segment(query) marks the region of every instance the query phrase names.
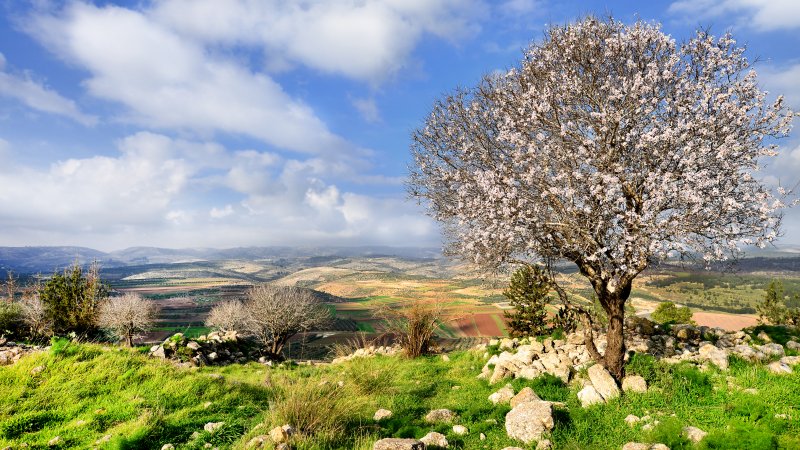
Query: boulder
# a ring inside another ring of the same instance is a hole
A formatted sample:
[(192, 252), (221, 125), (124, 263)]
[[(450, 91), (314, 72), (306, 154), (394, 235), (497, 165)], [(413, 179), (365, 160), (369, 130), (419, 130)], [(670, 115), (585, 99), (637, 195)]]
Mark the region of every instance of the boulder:
[(422, 441), (414, 439), (386, 438), (378, 441), (373, 445), (373, 450), (425, 450), (426, 445)]
[(582, 390), (578, 392), (577, 396), (581, 403), (581, 406), (584, 408), (597, 404), (603, 403), (604, 401), (603, 397), (600, 394), (592, 385), (586, 385)]
[(544, 433), (552, 430), (554, 423), (551, 403), (543, 401), (529, 402), (523, 403), (512, 409), (506, 416), (506, 420), (505, 424), (507, 435), (512, 438), (519, 440), (527, 444), (540, 439)]
[(431, 423), (438, 423), (442, 422), (449, 423), (453, 421), (456, 416), (454, 412), (448, 409), (437, 409), (429, 412), (425, 417), (425, 421)]
[(800, 343), (799, 343), (795, 341), (791, 340), (786, 343), (786, 348), (790, 350), (799, 351), (800, 351)]
[(289, 435), (283, 427), (278, 426), (272, 429), (269, 433), (270, 437), (274, 443), (280, 443), (288, 441)]
[(783, 363), (779, 361), (775, 361), (767, 365), (767, 369), (771, 372), (777, 374), (789, 374), (793, 373), (793, 369), (787, 364)]
[(766, 355), (770, 356), (774, 356), (781, 357), (785, 355), (785, 351), (783, 347), (779, 344), (775, 343), (768, 343), (758, 347), (760, 351)]
[(435, 446), (443, 448), (448, 448), (449, 444), (446, 438), (443, 434), (436, 432), (430, 432), (419, 440), (427, 446)]
[(461, 425), (454, 425), (452, 429), (454, 434), (460, 435), (464, 435), (468, 434), (468, 430), (465, 426)]
[(693, 443), (697, 443), (701, 441), (708, 433), (698, 428), (691, 426), (687, 426), (682, 429), (684, 435), (688, 439)]
[(602, 397), (606, 401), (619, 397), (620, 391), (615, 381), (608, 371), (599, 364), (595, 364), (588, 369), (588, 374), (594, 388)]
[(624, 392), (628, 392), (645, 393), (647, 390), (647, 385), (646, 381), (643, 377), (636, 375), (625, 376), (622, 382), (622, 389)]
[(391, 418), (393, 414), (392, 411), (385, 409), (380, 409), (375, 412), (374, 417), (373, 416), (374, 421), (378, 422), (382, 420)]
[(721, 349), (709, 343), (702, 346), (698, 349), (699, 358), (710, 362), (722, 370), (727, 370), (729, 365), (728, 358), (728, 354), (727, 350)]
[(800, 364), (800, 356), (783, 356), (779, 361), (784, 364), (791, 366), (792, 366)]
[(525, 387), (516, 395), (510, 400), (510, 405), (512, 409), (522, 403), (534, 401), (541, 401), (538, 395), (529, 387)]
[(495, 392), (491, 394), (488, 398), (490, 402), (494, 404), (507, 403), (514, 397), (514, 392), (513, 388), (509, 383), (507, 385)]
[(756, 350), (752, 347), (748, 345), (744, 344), (740, 344), (735, 346), (732, 351), (737, 355), (743, 359), (748, 361), (755, 362), (763, 360), (765, 357), (764, 353)]

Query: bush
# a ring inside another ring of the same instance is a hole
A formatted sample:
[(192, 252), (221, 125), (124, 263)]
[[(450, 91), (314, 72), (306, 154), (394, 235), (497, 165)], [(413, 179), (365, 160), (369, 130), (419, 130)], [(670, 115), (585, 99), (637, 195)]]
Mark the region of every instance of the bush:
[(688, 307), (682, 306), (680, 307), (671, 302), (664, 302), (659, 304), (655, 311), (652, 313), (651, 317), (654, 321), (662, 324), (666, 323), (679, 324), (694, 324), (692, 317), (692, 312)]
[(406, 306), (396, 309), (383, 308), (377, 313), (384, 318), (388, 332), (397, 336), (406, 356), (413, 358), (428, 354), (437, 327), (441, 323), (442, 309), (440, 302), (434, 301), (415, 300)]
[(0, 336), (5, 334), (12, 335), (17, 335), (20, 333), (23, 323), (23, 311), (21, 305), (17, 303), (2, 301), (0, 299)]
[(242, 332), (246, 329), (247, 316), (247, 312), (244, 306), (241, 302), (234, 300), (219, 303), (211, 309), (207, 318), (205, 324), (210, 327), (223, 332), (236, 331)]
[(153, 303), (134, 293), (127, 293), (122, 296), (109, 299), (100, 306), (98, 321), (99, 326), (107, 330), (115, 337), (120, 340), (124, 340), (128, 347), (133, 347), (133, 340), (138, 333), (147, 331), (152, 325), (155, 319), (156, 311)]
[(56, 273), (44, 283), (39, 293), (39, 297), (44, 306), (46, 316), (52, 324), (54, 333), (64, 334), (73, 332), (84, 335), (93, 333), (97, 331), (97, 320), (100, 306), (107, 296), (108, 288), (101, 281), (99, 275), (99, 268), (95, 263), (85, 275), (82, 269), (77, 263), (60, 274)]
[(321, 384), (312, 380), (305, 380), (300, 382), (293, 382), (279, 388), (277, 397), (271, 409), (274, 425), (291, 424), (302, 434), (306, 436), (321, 438), (330, 442), (334, 442), (342, 438), (351, 420), (355, 420), (352, 413), (356, 407), (351, 396), (346, 395), (345, 391), (335, 383), (329, 383)]

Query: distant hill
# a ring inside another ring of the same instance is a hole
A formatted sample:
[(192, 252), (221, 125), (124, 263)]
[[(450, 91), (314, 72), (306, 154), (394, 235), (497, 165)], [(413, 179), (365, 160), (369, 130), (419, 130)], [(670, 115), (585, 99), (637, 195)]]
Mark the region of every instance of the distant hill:
[(292, 259), (301, 258), (316, 258), (321, 262), (327, 259), (386, 256), (418, 260), (441, 258), (441, 252), (435, 248), (395, 247), (377, 246), (351, 247), (247, 247), (223, 249), (203, 248), (173, 249), (150, 247), (135, 247), (109, 252), (105, 252), (83, 247), (55, 246), (33, 246), (29, 247), (0, 247), (0, 273), (11, 270), (19, 274), (48, 273), (68, 266), (77, 261), (82, 266), (97, 260), (104, 269), (140, 265), (187, 263), (209, 261), (242, 260), (247, 261)]

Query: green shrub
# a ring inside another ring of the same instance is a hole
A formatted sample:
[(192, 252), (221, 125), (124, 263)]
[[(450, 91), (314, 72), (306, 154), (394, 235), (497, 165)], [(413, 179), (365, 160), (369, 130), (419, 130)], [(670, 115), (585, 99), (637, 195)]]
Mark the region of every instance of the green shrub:
[(73, 332), (83, 335), (97, 333), (97, 320), (100, 305), (108, 295), (108, 287), (103, 284), (99, 277), (99, 269), (95, 264), (85, 275), (83, 269), (76, 264), (61, 273), (56, 273), (42, 285), (38, 293), (41, 301), (44, 305), (47, 317), (52, 324), (54, 333), (63, 334)]
[(21, 330), (23, 322), (23, 312), (21, 306), (17, 303), (0, 300), (0, 336), (5, 335), (17, 335)]
[(652, 313), (651, 317), (654, 321), (662, 324), (667, 323), (679, 324), (689, 323), (693, 324), (692, 317), (692, 313), (689, 308), (684, 306), (680, 307), (671, 302), (664, 302), (659, 304), (655, 311)]
[(547, 304), (547, 298), (552, 285), (552, 281), (548, 273), (538, 266), (525, 264), (512, 274), (508, 288), (503, 291), (503, 295), (507, 298), (513, 310), (504, 313), (511, 336), (534, 336), (544, 334), (547, 326), (547, 313), (545, 308)]

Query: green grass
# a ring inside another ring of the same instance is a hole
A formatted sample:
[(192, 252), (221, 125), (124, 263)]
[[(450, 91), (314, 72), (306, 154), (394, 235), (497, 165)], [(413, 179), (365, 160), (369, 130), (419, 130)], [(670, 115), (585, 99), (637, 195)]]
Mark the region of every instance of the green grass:
[[(49, 352), (30, 355), (15, 365), (0, 368), (0, 448), (28, 443), (32, 448), (44, 448), (49, 440), (59, 435), (64, 443), (60, 448), (90, 448), (107, 433), (113, 437), (99, 448), (159, 448), (167, 442), (184, 449), (202, 448), (206, 442), (221, 448), (243, 448), (250, 438), (291, 421), (303, 434), (293, 443), (297, 449), (370, 449), (375, 440), (384, 437), (421, 437), (432, 430), (444, 433), (454, 449), (497, 449), (513, 445), (533, 449), (507, 438), (503, 423), (509, 407), (492, 405), (486, 397), (500, 387), (475, 378), (485, 361), (480, 354), (465, 350), (450, 354), (450, 362), (434, 356), (409, 360), (397, 357), (360, 358), (344, 364), (316, 366), (288, 365), (270, 368), (256, 364), (201, 368), (179, 368), (168, 362), (149, 358), (134, 350), (60, 342)], [(800, 373), (777, 377), (763, 368), (732, 357), (730, 372), (701, 371), (687, 364), (665, 365), (648, 356), (635, 355), (627, 369), (646, 378), (652, 389), (648, 393), (627, 395), (608, 404), (582, 410), (576, 397), (578, 385), (566, 385), (555, 377), (510, 381), (516, 391), (530, 385), (542, 399), (564, 402), (567, 407), (555, 409), (556, 426), (550, 438), (557, 449), (619, 449), (626, 441), (662, 442), (674, 449), (691, 448), (680, 436), (679, 429), (690, 424), (710, 433), (699, 448), (800, 449)], [(451, 426), (426, 424), (423, 419), (429, 409), (452, 408), (470, 432), (466, 437), (453, 434)], [(626, 425), (623, 419), (629, 414), (650, 415), (662, 421), (652, 432)], [(394, 411), (392, 418), (376, 425), (371, 417), (379, 407)], [(204, 423), (225, 421), (223, 428), (212, 435), (203, 431)], [(788, 414), (793, 420), (776, 419), (774, 414)], [(43, 372), (32, 376), (31, 369), (43, 365)], [(749, 387), (759, 390), (756, 395), (741, 392)]]

